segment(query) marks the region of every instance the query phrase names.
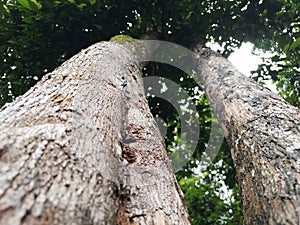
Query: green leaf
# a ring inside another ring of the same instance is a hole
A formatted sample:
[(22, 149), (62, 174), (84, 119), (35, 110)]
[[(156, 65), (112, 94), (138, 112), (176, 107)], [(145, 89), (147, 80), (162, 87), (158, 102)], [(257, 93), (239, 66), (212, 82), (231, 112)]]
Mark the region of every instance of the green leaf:
[(3, 4), (3, 7), (6, 12), (6, 13), (10, 13), (10, 11), (6, 4)]
[(87, 6), (88, 5), (84, 3), (80, 3), (82, 4), (76, 5), (81, 9)]
[(296, 48), (300, 45), (300, 37), (298, 38), (291, 44), (289, 49), (292, 50)]
[(17, 2), (27, 9), (32, 10), (30, 11), (34, 11), (36, 12), (42, 8), (42, 5), (38, 2), (35, 0), (17, 0)]
[(290, 45), (291, 44), (286, 44), (283, 49), (284, 52), (287, 53), (289, 49)]
[(90, 0), (90, 4), (93, 5), (95, 4), (97, 0)]

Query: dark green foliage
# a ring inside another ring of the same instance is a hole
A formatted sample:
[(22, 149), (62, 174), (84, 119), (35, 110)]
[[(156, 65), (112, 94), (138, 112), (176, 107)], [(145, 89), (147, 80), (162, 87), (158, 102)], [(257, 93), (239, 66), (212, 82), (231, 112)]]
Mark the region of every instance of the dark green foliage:
[(274, 9), (268, 8), (265, 12), (273, 11), (272, 20), (265, 20), (265, 24), (271, 34), (270, 38), (261, 41), (257, 40), (254, 44), (264, 49), (274, 53), (274, 55), (271, 59), (266, 61), (264, 64), (260, 65), (253, 77), (257, 80), (262, 79), (262, 80), (271, 79), (275, 82), (281, 96), (290, 103), (296, 106), (300, 107), (300, 9), (300, 2), (297, 0), (283, 0), (276, 3), (280, 6)]
[[(129, 0), (123, 1), (109, 0), (0, 0), (0, 69), (0, 106), (25, 92), (32, 86), (47, 72), (51, 71), (80, 50), (96, 42), (109, 39), (117, 34), (127, 34), (135, 38), (140, 38), (150, 34), (156, 38), (176, 43), (188, 47), (197, 43), (204, 44), (212, 40), (217, 42), (224, 47), (223, 55), (227, 56), (243, 42), (250, 41), (258, 47), (277, 53), (274, 57), (259, 68), (254, 77), (259, 80), (269, 78), (276, 81), (281, 95), (292, 104), (299, 106), (300, 80), (299, 61), (300, 63), (299, 14), (300, 2), (296, 0), (231, 1), (233, 0), (205, 1), (183, 1), (155, 0), (147, 1)], [(198, 177), (195, 172), (209, 138), (212, 120), (210, 107), (200, 87), (187, 75), (175, 68), (157, 63), (149, 63), (145, 69), (145, 76), (154, 75), (171, 79), (182, 86), (192, 99), (198, 111), (201, 131), (197, 148), (185, 168), (176, 174), (184, 192), (187, 204), (194, 224), (242, 224), (241, 211), (235, 178), (235, 174), (229, 150), (225, 142), (213, 164)], [(170, 104), (161, 99), (149, 98), (149, 102), (154, 115), (159, 115), (167, 124), (166, 142), (170, 153), (174, 144), (179, 145), (185, 142), (185, 137), (179, 136), (181, 127), (178, 114)], [(232, 193), (225, 201), (221, 191)], [(199, 90), (195, 93), (196, 86)], [(272, 67), (276, 63), (277, 67)]]
[(0, 105), (12, 100), (16, 96), (22, 94), (32, 86), (40, 79), (45, 72), (52, 70), (81, 49), (86, 47), (98, 41), (107, 39), (116, 34), (121, 30), (126, 30), (127, 24), (125, 19), (126, 10), (117, 7), (117, 2), (110, 1), (107, 6), (104, 1), (76, 1), (58, 0), (54, 1), (50, 0), (39, 1), (39, 8), (34, 7), (33, 1), (25, 0), (21, 1), (1, 1), (0, 11), (4, 13), (0, 17), (0, 44), (0, 61), (5, 63), (0, 68), (0, 73), (2, 77), (1, 81)]

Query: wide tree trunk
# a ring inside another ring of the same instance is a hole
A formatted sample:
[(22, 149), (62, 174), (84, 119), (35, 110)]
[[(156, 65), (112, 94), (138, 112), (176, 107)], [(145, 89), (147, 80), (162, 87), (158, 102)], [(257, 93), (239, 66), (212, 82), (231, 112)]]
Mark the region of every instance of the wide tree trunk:
[(230, 145), (233, 159), (236, 169), (243, 207), (244, 224), (292, 224), (296, 225), (300, 224), (300, 110), (290, 105), (275, 94), (239, 73), (228, 61), (219, 55), (198, 45), (195, 52), (200, 63), (201, 79), (208, 97), (225, 133), (226, 138)]
[(139, 77), (140, 69), (130, 52), (120, 44), (104, 42), (94, 45), (76, 55), (54, 71), (44, 76), (42, 80), (25, 94), (12, 103), (4, 105), (0, 113), (0, 224), (10, 225), (27, 224), (105, 224), (109, 225), (122, 224), (166, 224), (190, 224), (180, 189), (170, 166), (162, 137), (150, 112)]

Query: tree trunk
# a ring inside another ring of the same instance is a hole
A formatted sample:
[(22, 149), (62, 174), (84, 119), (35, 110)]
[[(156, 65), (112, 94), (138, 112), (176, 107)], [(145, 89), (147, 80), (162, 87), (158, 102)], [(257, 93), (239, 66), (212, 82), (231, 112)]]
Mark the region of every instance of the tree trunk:
[(198, 45), (195, 51), (200, 62), (201, 78), (211, 105), (215, 112), (225, 133), (226, 138), (230, 145), (240, 189), (244, 216), (244, 224), (250, 225), (259, 224), (300, 224), (300, 110), (290, 105), (272, 92), (239, 73), (228, 61), (219, 55)]
[(140, 71), (130, 52), (121, 45), (109, 42), (103, 42), (92, 46), (73, 57), (54, 71), (44, 76), (42, 80), (25, 94), (12, 103), (4, 105), (0, 113), (0, 224), (12, 225), (25, 224), (105, 224), (109, 225), (150, 224), (190, 224), (181, 193), (169, 163), (163, 140), (151, 114), (139, 79)]

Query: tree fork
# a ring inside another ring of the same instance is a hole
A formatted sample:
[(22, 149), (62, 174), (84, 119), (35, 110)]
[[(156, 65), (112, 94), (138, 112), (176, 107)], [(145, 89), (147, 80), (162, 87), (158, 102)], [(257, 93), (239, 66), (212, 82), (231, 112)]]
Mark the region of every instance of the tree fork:
[[(138, 79), (140, 71), (132, 53), (121, 44), (103, 42), (92, 46), (73, 57), (53, 72), (48, 74), (24, 95), (12, 103), (5, 105), (0, 113), (1, 128), (0, 143), (0, 222), (7, 224), (54, 224), (67, 223), (97, 224), (101, 223), (112, 224), (189, 224), (188, 217), (179, 188), (170, 166), (162, 139), (147, 105), (142, 86)], [(231, 146), (232, 157), (236, 168), (243, 206), (244, 224), (299, 224), (299, 186), (300, 114), (298, 109), (288, 104), (270, 91), (242, 75), (223, 57), (198, 45), (195, 51), (201, 72), (201, 79), (210, 102), (223, 128), (227, 140)]]

